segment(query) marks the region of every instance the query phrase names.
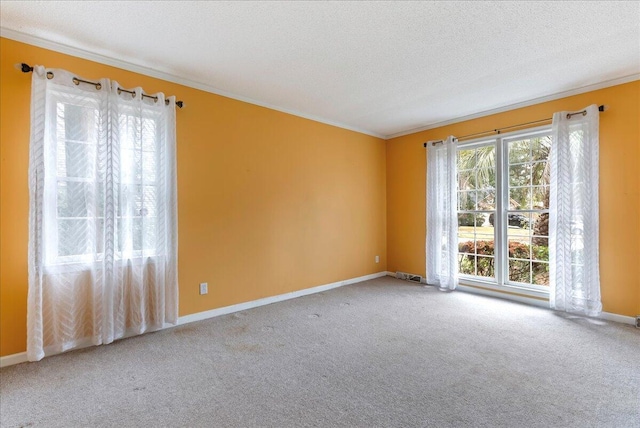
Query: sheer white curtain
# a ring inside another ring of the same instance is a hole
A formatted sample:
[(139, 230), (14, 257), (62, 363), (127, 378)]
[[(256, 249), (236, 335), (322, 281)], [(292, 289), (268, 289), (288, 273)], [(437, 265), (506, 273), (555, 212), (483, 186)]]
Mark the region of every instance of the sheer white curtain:
[(122, 91), (117, 82), (102, 78), (97, 85), (81, 82), (67, 71), (35, 66), (32, 79), (29, 186), (30, 190), (28, 328), (27, 356), (32, 361), (79, 346), (105, 344), (125, 336), (160, 328), (166, 323), (176, 323), (178, 310), (176, 164), (175, 151), (175, 98), (156, 93), (156, 99), (142, 97), (142, 88), (136, 88), (133, 94)]
[(456, 191), (457, 182), (455, 138), (451, 136), (442, 142), (427, 142), (427, 177), (426, 181), (427, 193), (427, 210), (426, 265), (427, 283), (438, 286), (441, 290), (452, 290), (456, 288), (458, 283), (458, 275), (457, 256), (458, 252), (457, 235), (457, 214)]
[(599, 113), (597, 105), (591, 105), (584, 110), (586, 114), (566, 112), (555, 113), (553, 117), (553, 141), (550, 157), (551, 168), (550, 201), (550, 304), (553, 309), (590, 315), (599, 315), (601, 308), (599, 273), (599, 199), (598, 194), (599, 166)]

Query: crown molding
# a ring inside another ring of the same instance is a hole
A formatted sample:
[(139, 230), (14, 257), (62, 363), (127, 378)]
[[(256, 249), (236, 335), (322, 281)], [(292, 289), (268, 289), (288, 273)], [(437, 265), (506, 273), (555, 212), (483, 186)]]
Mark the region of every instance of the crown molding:
[[(215, 88), (215, 87), (164, 71), (154, 69), (104, 55), (94, 53), (86, 50), (17, 31), (0, 26), (0, 37), (9, 39), (91, 61), (115, 67), (140, 74), (156, 78), (225, 97), (310, 120), (332, 126), (375, 137), (385, 139), (384, 135), (371, 131), (348, 125), (298, 111), (263, 102)], [(189, 104), (187, 99), (184, 104)]]
[(640, 80), (640, 73), (630, 75), (540, 97), (529, 100), (444, 121), (436, 122), (399, 132), (386, 135), (326, 119), (294, 110), (263, 102), (215, 88), (215, 87), (167, 72), (139, 65), (126, 61), (99, 54), (17, 31), (0, 26), (0, 36), (9, 39), (65, 54), (156, 78), (232, 99), (336, 127), (387, 140), (419, 132), (521, 108), (622, 84)]
[(512, 104), (497, 108), (449, 120), (433, 123), (392, 134), (385, 136), (387, 140), (423, 131), (441, 127), (470, 120), (534, 105), (567, 97), (597, 90), (609, 87), (623, 84), (638, 80), (640, 80), (640, 73), (630, 75), (570, 90), (564, 91), (518, 103)]

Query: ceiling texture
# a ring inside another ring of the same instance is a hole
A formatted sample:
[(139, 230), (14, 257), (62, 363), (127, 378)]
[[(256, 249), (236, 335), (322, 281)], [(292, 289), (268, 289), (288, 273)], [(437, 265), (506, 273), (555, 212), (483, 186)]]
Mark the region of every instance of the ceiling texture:
[[(212, 92), (384, 138), (396, 136), (553, 97), (640, 78), (640, 2), (367, 2), (340, 2), (318, 1), (300, 2), (90, 1), (20, 2), (3, 0), (0, 4), (0, 35), (128, 69)], [(84, 76), (90, 79), (109, 76)]]

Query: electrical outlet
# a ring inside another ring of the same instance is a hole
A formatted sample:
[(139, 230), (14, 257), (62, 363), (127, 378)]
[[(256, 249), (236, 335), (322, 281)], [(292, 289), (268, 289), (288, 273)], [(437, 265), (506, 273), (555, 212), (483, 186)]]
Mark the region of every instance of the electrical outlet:
[(208, 283), (200, 283), (200, 295), (203, 295), (208, 294)]
[(377, 254), (375, 257), (375, 263), (379, 263), (380, 262), (380, 258)]

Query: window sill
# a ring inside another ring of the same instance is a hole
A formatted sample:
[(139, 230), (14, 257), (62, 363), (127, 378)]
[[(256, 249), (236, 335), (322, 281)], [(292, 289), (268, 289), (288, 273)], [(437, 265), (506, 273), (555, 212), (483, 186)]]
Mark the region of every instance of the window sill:
[(459, 285), (463, 287), (469, 287), (473, 289), (484, 289), (492, 292), (492, 295), (497, 293), (502, 294), (504, 298), (508, 298), (511, 296), (520, 296), (524, 298), (536, 300), (544, 302), (548, 302), (549, 298), (549, 289), (540, 289), (524, 287), (500, 285), (493, 283), (466, 278), (460, 278)]

